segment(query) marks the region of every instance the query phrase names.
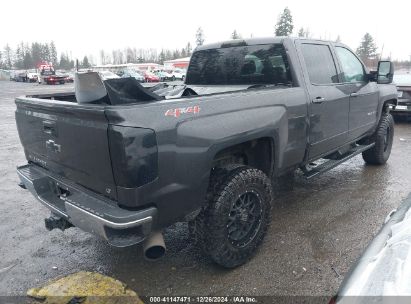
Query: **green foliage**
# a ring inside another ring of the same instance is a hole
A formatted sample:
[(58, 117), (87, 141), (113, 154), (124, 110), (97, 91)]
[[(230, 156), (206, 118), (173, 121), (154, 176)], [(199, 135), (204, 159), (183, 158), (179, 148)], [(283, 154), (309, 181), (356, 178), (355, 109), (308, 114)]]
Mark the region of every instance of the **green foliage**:
[(366, 61), (374, 59), (377, 57), (377, 47), (373, 38), (369, 33), (366, 33), (363, 37), (361, 42), (359, 46), (356, 51), (357, 55), (364, 61)]
[(34, 66), (32, 58), (31, 52), (27, 51), (25, 51), (23, 61), (23, 67), (26, 69), (28, 69)]
[(57, 66), (58, 62), (57, 53), (56, 47), (54, 41), (51, 41), (51, 42), (48, 49), (49, 49), (49, 56), (50, 62), (54, 65), (52, 66)]
[(133, 63), (137, 62), (137, 58), (135, 50), (134, 50), (129, 47), (126, 50), (126, 61), (129, 63)]
[(196, 35), (196, 43), (198, 46), (203, 45), (205, 38), (204, 40), (204, 35), (203, 31), (201, 27), (200, 26), (197, 30)]
[(35, 42), (31, 44), (31, 49), (33, 64), (36, 66), (42, 62), (43, 61), (44, 61), (42, 52), (42, 48), (40, 43)]
[(292, 34), (294, 26), (293, 23), (293, 19), (290, 11), (287, 6), (279, 17), (277, 23), (275, 27), (275, 35), (278, 36), (289, 36)]
[(41, 50), (41, 54), (42, 60), (47, 62), (51, 62), (50, 57), (50, 51), (48, 43), (43, 43), (45, 44), (40, 44)]
[(181, 58), (182, 57), (180, 52), (181, 51), (177, 49), (173, 51), (171, 55), (170, 53), (171, 57), (170, 59), (179, 58)]
[(58, 66), (60, 67), (58, 68), (65, 70), (69, 70), (73, 68), (74, 68), (74, 61), (69, 58), (68, 54), (62, 53), (61, 54), (60, 61)]
[(91, 63), (90, 65), (87, 55), (86, 57), (85, 55), (81, 63), (81, 67), (84, 68), (89, 68), (91, 67)]
[(6, 46), (4, 48), (4, 68), (7, 69), (11, 69), (13, 65), (13, 52), (11, 48), (7, 43)]
[(234, 39), (240, 39), (242, 38), (240, 34), (235, 30), (234, 30), (231, 35), (231, 38)]
[(23, 51), (21, 47), (21, 45), (18, 45), (14, 54), (14, 66), (19, 69), (22, 69), (23, 67), (23, 58), (24, 56)]
[(164, 49), (162, 49), (159, 56), (159, 60), (160, 64), (163, 64), (166, 59), (166, 55), (165, 54)]
[(6, 69), (5, 65), (3, 52), (0, 51), (0, 69)]
[(58, 66), (57, 51), (56, 47), (53, 41), (50, 43), (41, 43), (35, 42), (30, 45), (27, 43), (22, 42), (17, 45), (14, 52), (8, 44), (4, 47), (3, 54), (3, 66), (8, 69), (14, 68), (21, 69), (32, 69), (37, 67), (37, 65), (43, 62), (51, 62), (54, 66)]
[[(75, 62), (70, 58), (66, 52), (59, 53), (59, 58), (55, 44), (53, 40), (49, 43), (44, 43), (34, 42), (30, 45), (21, 41), (14, 50), (7, 44), (2, 51), (0, 48), (0, 68), (5, 69), (34, 69), (42, 62), (52, 63), (55, 68), (65, 70), (69, 70), (75, 68)], [(148, 62), (161, 63), (167, 60), (177, 59), (178, 58), (191, 56), (192, 47), (189, 41), (184, 48), (178, 49), (164, 49), (160, 52), (153, 48), (147, 49), (140, 48), (140, 49), (128, 47), (123, 49), (116, 49), (109, 52), (101, 50), (99, 54), (100, 61), (102, 65), (111, 64), (138, 63)], [(95, 62), (92, 55), (84, 56), (82, 61), (79, 61), (79, 68), (90, 68)]]
[(180, 53), (181, 55), (181, 57), (187, 57), (186, 49), (184, 48), (182, 48)]
[(186, 48), (185, 47), (186, 55), (186, 56), (190, 56), (192, 52), (192, 48), (190, 42), (188, 42)]
[(311, 34), (310, 36), (310, 32), (308, 28), (306, 29), (305, 29), (302, 27), (301, 27), (298, 32), (298, 37), (305, 38), (310, 38)]

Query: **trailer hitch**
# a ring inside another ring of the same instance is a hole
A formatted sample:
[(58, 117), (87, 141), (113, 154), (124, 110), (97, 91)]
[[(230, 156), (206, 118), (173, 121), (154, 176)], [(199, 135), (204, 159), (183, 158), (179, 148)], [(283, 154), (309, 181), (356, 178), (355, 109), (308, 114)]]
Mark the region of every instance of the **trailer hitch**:
[(51, 215), (50, 217), (45, 219), (45, 225), (46, 229), (50, 231), (57, 228), (63, 231), (73, 226), (70, 222), (63, 218), (55, 215)]

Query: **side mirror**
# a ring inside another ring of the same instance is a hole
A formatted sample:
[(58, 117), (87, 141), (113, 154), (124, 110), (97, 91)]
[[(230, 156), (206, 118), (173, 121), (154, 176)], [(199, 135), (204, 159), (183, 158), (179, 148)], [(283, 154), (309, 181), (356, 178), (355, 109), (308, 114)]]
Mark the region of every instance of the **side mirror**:
[(377, 83), (380, 84), (389, 84), (393, 82), (394, 70), (394, 66), (392, 62), (390, 61), (379, 61), (378, 65), (377, 76)]

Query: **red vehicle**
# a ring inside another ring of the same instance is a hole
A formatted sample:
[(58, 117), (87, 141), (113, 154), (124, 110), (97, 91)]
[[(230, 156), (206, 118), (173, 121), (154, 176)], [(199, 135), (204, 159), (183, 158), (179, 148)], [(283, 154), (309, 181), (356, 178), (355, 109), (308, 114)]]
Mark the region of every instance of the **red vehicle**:
[(39, 83), (48, 84), (64, 84), (65, 82), (65, 76), (57, 75), (52, 65), (47, 63), (43, 63), (39, 65), (38, 64), (38, 69), (40, 72), (40, 76)]
[(150, 72), (147, 71), (145, 72), (144, 73), (145, 82), (160, 82), (160, 78), (156, 75)]
[(66, 83), (73, 83), (74, 81), (74, 74), (70, 73), (58, 73), (58, 72), (55, 74), (62, 76), (64, 76), (65, 82)]

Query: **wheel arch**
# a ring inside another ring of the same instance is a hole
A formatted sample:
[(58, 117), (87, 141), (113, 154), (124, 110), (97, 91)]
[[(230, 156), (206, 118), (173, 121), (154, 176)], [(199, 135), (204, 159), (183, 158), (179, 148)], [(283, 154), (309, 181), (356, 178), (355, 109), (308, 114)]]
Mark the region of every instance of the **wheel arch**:
[(383, 100), (382, 110), (383, 112), (387, 112), (389, 110), (389, 106), (392, 105), (396, 106), (398, 104), (398, 100), (395, 98), (390, 98), (392, 99), (388, 99), (384, 101)]
[(231, 164), (243, 164), (261, 170), (269, 177), (273, 175), (275, 168), (274, 164), (276, 163), (275, 158), (276, 158), (275, 141), (273, 137), (264, 136), (262, 137), (252, 139), (221, 148), (215, 151), (211, 166), (211, 170), (217, 167), (220, 167)]

